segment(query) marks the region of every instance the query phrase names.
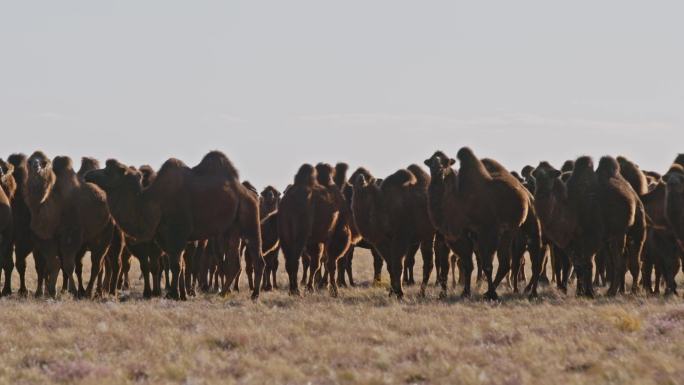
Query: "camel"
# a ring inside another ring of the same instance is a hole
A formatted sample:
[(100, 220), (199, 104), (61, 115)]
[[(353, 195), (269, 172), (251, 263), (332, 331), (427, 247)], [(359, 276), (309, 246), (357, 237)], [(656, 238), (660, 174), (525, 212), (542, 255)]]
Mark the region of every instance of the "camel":
[[(666, 184), (666, 195), (664, 211), (667, 222), (678, 242), (680, 250), (684, 250), (684, 167), (678, 163), (675, 163), (663, 178)], [(676, 160), (684, 162), (684, 156), (680, 155)]]
[[(502, 172), (491, 175), (482, 163), (469, 148), (465, 147), (459, 150), (457, 155), (460, 165), (458, 173), (451, 167), (456, 163), (439, 150), (424, 162), (429, 167), (432, 176), (429, 191), (429, 202), (430, 214), (433, 224), (446, 238), (448, 242), (453, 242), (464, 235), (464, 231), (472, 231), (475, 235), (475, 246), (479, 252), (488, 286), (485, 298), (493, 300), (498, 298), (496, 288), (511, 267), (506, 263), (511, 260), (511, 249), (514, 238), (528, 220), (530, 208), (530, 200), (527, 192), (514, 177)], [(463, 296), (470, 296), (470, 278), (472, 271), (472, 258), (465, 258), (463, 264), (465, 276)], [(496, 278), (492, 279), (492, 265), (494, 252), (498, 252), (500, 263)]]
[(643, 205), (637, 194), (627, 181), (620, 173), (620, 166), (617, 160), (608, 156), (603, 156), (596, 171), (598, 183), (598, 196), (603, 217), (605, 250), (612, 263), (612, 278), (607, 294), (613, 297), (624, 285), (624, 276), (628, 266), (633, 279), (632, 291), (637, 292), (640, 267), (640, 260), (646, 234), (646, 217)]
[(55, 298), (57, 277), (60, 267), (68, 279), (68, 287), (71, 294), (78, 295), (73, 278), (76, 256), (85, 248), (91, 251), (92, 267), (91, 274), (85, 295), (91, 297), (94, 283), (101, 267), (101, 259), (108, 250), (116, 228), (109, 213), (104, 192), (93, 184), (80, 182), (72, 166), (71, 159), (60, 155), (51, 162), (44, 153), (37, 151), (28, 158), (29, 170), (24, 191), (24, 198), (31, 213), (31, 227), (36, 239), (35, 247), (37, 256), (38, 280), (37, 296), (42, 295), (42, 288), (44, 283), (50, 296)]
[[(149, 187), (143, 188), (141, 174), (114, 159), (108, 160), (104, 169), (89, 172), (85, 178), (105, 190), (112, 214), (123, 231), (130, 237), (140, 242), (155, 240), (168, 257), (172, 276), (168, 297), (175, 299), (186, 300), (185, 282), (181, 277), (182, 272), (181, 255), (188, 242), (235, 234), (247, 240), (247, 245), (254, 260), (257, 280), (261, 279), (264, 267), (261, 251), (261, 238), (258, 202), (240, 182), (237, 170), (223, 153), (214, 151), (207, 153), (197, 166), (190, 168), (179, 160), (171, 158), (164, 163)], [(257, 299), (259, 295), (259, 285), (255, 285), (251, 298)]]
[(573, 170), (566, 183), (570, 207), (577, 214), (577, 235), (571, 258), (573, 262), (575, 272), (578, 278), (577, 289), (578, 295), (583, 295), (590, 298), (594, 298), (594, 292), (592, 280), (593, 258), (599, 251), (603, 243), (604, 227), (600, 201), (598, 195), (598, 179), (593, 167), (593, 160), (587, 156), (582, 156), (575, 161)]
[[(260, 192), (260, 212), (262, 224), (262, 238), (264, 231), (264, 226), (274, 223), (277, 225), (276, 218), (269, 218), (264, 224), (264, 220), (272, 214), (277, 212), (279, 203), (281, 198), (282, 193), (272, 186), (268, 186)], [(262, 285), (262, 289), (268, 291), (278, 288), (276, 274), (277, 276), (278, 264), (278, 255), (279, 251), (277, 247), (264, 256), (266, 267)], [(276, 227), (276, 232), (275, 236), (277, 236), (277, 226)], [(268, 229), (272, 229), (270, 226)]]
[(367, 180), (363, 174), (359, 174), (353, 182), (353, 191), (352, 208), (357, 228), (364, 239), (371, 243), (386, 262), (390, 273), (391, 293), (400, 299), (403, 297), (402, 276), (406, 272), (404, 268), (405, 259), (419, 247), (423, 258), (423, 281), (421, 287), (421, 295), (425, 296), (425, 291), (434, 266), (433, 253), (434, 240), (436, 232), (430, 221), (427, 205), (427, 188), (430, 178), (418, 165), (412, 165), (405, 169), (401, 169), (384, 179), (381, 185), (377, 185), (373, 179)]
[[(15, 255), (16, 267), (20, 281), (19, 295), (24, 296), (28, 293), (25, 282), (26, 262), (26, 258), (33, 250), (33, 239), (30, 227), (30, 211), (24, 199), (24, 191), (28, 172), (26, 155), (22, 154), (12, 154), (7, 158), (8, 163), (13, 167), (13, 171), (12, 175), (16, 184), (16, 190), (11, 201), (11, 205), (13, 220), (13, 228), (12, 247)], [(6, 279), (2, 291), (2, 295), (8, 295), (12, 293), (11, 276), (12, 266), (10, 258), (4, 266)], [(9, 270), (10, 274), (6, 274)]]
[[(16, 191), (16, 182), (13, 175), (14, 166), (0, 159), (0, 263), (5, 273), (5, 277), (6, 287), (10, 288), (9, 292), (11, 292), (11, 277), (13, 266), (12, 257), (13, 247), (13, 221), (12, 204)], [(8, 294), (3, 291), (3, 295)]]
[[(306, 252), (310, 259), (310, 271), (307, 284), (308, 291), (313, 291), (314, 281), (320, 282), (319, 261), (324, 258), (329, 276), (334, 278), (338, 259), (346, 253), (351, 242), (350, 215), (341, 193), (332, 181), (332, 167), (328, 165), (320, 165), (318, 169), (326, 171), (329, 178), (323, 185), (319, 184), (318, 170), (309, 164), (305, 164), (300, 167), (295, 176), (293, 185), (285, 190), (279, 207), (277, 224), (281, 250), (284, 254), (289, 281), (289, 291), (291, 295), (299, 295), (297, 275), (300, 260)], [(329, 279), (329, 289), (331, 296), (337, 296), (338, 288), (335, 279)]]
[(535, 207), (540, 219), (544, 236), (552, 242), (552, 254), (556, 260), (553, 265), (557, 288), (567, 293), (567, 285), (570, 272), (569, 267), (568, 253), (577, 234), (578, 219), (575, 211), (570, 207), (566, 185), (561, 178), (562, 173), (546, 162), (541, 162), (532, 173), (535, 180)]

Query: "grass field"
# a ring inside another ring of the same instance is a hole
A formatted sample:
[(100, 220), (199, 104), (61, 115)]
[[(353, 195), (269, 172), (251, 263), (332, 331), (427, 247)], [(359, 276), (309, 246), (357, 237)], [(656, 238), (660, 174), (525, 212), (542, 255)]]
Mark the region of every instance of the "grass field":
[[(562, 295), (545, 286), (537, 303), (509, 295), (503, 287), (501, 303), (483, 302), (479, 296), (467, 301), (459, 300), (460, 289), (452, 290), (447, 301), (437, 300), (438, 289), (431, 288), (426, 299), (417, 297), (418, 288), (410, 287), (403, 303), (388, 297), (386, 289), (369, 287), (372, 261), (368, 252), (360, 251), (355, 258), (355, 272), (360, 287), (341, 290), (339, 299), (329, 298), (326, 291), (292, 298), (283, 290), (286, 279), (282, 271), (280, 277), (281, 290), (264, 294), (258, 303), (250, 302), (247, 288), (224, 299), (211, 294), (180, 303), (161, 299), (146, 301), (140, 298), (142, 289), (136, 261), (131, 272), (132, 289), (126, 301), (75, 301), (65, 296), (55, 301), (8, 297), (0, 300), (0, 383), (28, 384), (58, 382), (84, 384), (159, 383), (203, 384), (220, 383), (289, 384), (446, 384), (673, 384), (684, 383), (684, 308), (682, 300), (631, 296), (590, 301)], [(29, 290), (35, 289), (33, 262), (29, 260)], [(415, 272), (420, 273), (420, 257)]]

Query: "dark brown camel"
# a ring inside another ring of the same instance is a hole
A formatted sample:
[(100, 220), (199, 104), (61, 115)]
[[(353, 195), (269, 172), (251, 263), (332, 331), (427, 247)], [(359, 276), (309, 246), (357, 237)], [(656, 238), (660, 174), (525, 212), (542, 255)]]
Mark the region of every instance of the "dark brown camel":
[[(308, 277), (307, 288), (313, 290), (315, 280), (319, 280), (319, 263), (321, 258), (325, 258), (327, 270), (330, 277), (334, 277), (338, 260), (348, 249), (351, 237), (350, 224), (350, 215), (341, 193), (331, 180), (322, 185), (318, 182), (317, 169), (308, 164), (303, 164), (295, 175), (294, 184), (285, 191), (278, 210), (278, 233), (281, 249), (285, 257), (290, 286), (290, 294), (299, 295), (297, 274), (300, 260), (305, 252), (310, 258), (311, 272)], [(336, 279), (330, 279), (330, 292), (333, 297), (337, 295)]]
[(5, 286), (10, 288), (9, 293), (3, 293), (3, 295), (11, 293), (11, 277), (13, 266), (12, 258), (13, 246), (13, 223), (12, 202), (15, 196), (17, 186), (13, 175), (14, 165), (7, 163), (3, 160), (0, 160), (0, 262), (5, 273)]
[[(643, 286), (647, 292), (656, 294), (660, 292), (660, 282), (663, 277), (666, 287), (664, 295), (676, 294), (676, 285), (675, 277), (679, 269), (681, 252), (675, 236), (669, 224), (666, 213), (667, 199), (667, 187), (664, 181), (659, 181), (651, 191), (641, 197), (649, 222), (646, 242), (642, 256), (642, 280)], [(653, 285), (652, 276), (655, 267), (655, 286)]]
[(598, 188), (598, 179), (593, 167), (593, 160), (587, 156), (582, 156), (575, 161), (573, 171), (566, 183), (570, 207), (577, 214), (577, 235), (573, 247), (571, 258), (578, 279), (577, 290), (578, 295), (582, 295), (593, 298), (594, 292), (592, 280), (593, 258), (599, 251), (603, 243), (604, 227)]
[[(431, 170), (432, 181), (429, 189), (430, 215), (435, 226), (446, 238), (448, 242), (454, 242), (468, 230), (475, 234), (477, 248), (481, 256), (484, 274), (488, 281), (487, 299), (498, 299), (496, 288), (511, 267), (506, 263), (511, 260), (511, 249), (514, 238), (527, 221), (530, 208), (530, 200), (527, 192), (515, 178), (504, 173), (490, 174), (482, 163), (469, 148), (463, 147), (457, 154), (460, 164), (458, 174), (452, 168), (455, 161), (439, 151), (424, 162)], [(472, 257), (465, 259), (463, 264), (465, 276), (464, 295), (470, 295), (470, 279), (472, 271)], [(494, 252), (498, 252), (500, 263), (496, 278), (492, 277)]]
[(628, 266), (633, 279), (632, 292), (637, 292), (640, 267), (640, 260), (646, 235), (646, 217), (643, 205), (637, 194), (627, 181), (620, 173), (620, 166), (614, 158), (605, 155), (600, 161), (596, 173), (598, 181), (598, 190), (604, 229), (604, 246), (612, 267), (612, 277), (610, 286), (607, 294), (612, 296), (624, 287), (624, 277)]
[(35, 250), (40, 260), (38, 274), (38, 288), (36, 294), (41, 296), (43, 283), (47, 287), (48, 295), (55, 297), (57, 276), (60, 268), (68, 278), (68, 286), (71, 293), (78, 294), (73, 279), (76, 257), (84, 247), (91, 252), (92, 268), (86, 295), (91, 296), (94, 283), (101, 267), (101, 259), (108, 249), (113, 238), (115, 227), (109, 212), (104, 192), (92, 184), (80, 182), (68, 157), (57, 156), (52, 162), (41, 152), (36, 152), (28, 159), (29, 169), (24, 198), (31, 212), (31, 229), (36, 237)]
[(409, 253), (415, 254), (415, 250), (419, 247), (423, 258), (423, 279), (421, 287), (421, 296), (425, 293), (434, 264), (433, 251), (435, 231), (429, 217), (427, 205), (427, 189), (430, 177), (415, 164), (406, 169), (402, 169), (389, 176), (378, 186), (373, 179), (368, 180), (362, 173), (353, 181), (353, 190), (352, 208), (357, 228), (364, 239), (371, 243), (386, 262), (390, 273), (391, 292), (399, 298), (403, 298), (402, 275), (408, 272), (403, 268)]
[[(28, 293), (25, 282), (26, 262), (26, 258), (33, 250), (33, 238), (30, 226), (30, 212), (24, 198), (24, 192), (28, 173), (27, 162), (27, 157), (23, 154), (13, 154), (8, 157), (8, 163), (13, 166), (13, 171), (12, 175), (16, 183), (16, 191), (11, 201), (13, 220), (13, 231), (12, 246), (14, 253), (16, 262), (16, 266), (20, 281), (19, 295), (23, 296)], [(7, 271), (11, 271), (11, 259), (8, 259), (3, 267), (5, 270), (6, 278), (2, 292), (2, 296), (11, 294), (11, 274), (7, 275)], [(41, 258), (33, 258), (37, 261)]]
[(569, 265), (568, 253), (577, 234), (578, 219), (575, 211), (571, 208), (566, 187), (561, 178), (561, 172), (546, 162), (541, 162), (532, 174), (535, 180), (535, 208), (541, 222), (544, 236), (552, 242), (552, 254), (556, 260), (553, 265), (557, 288), (567, 293), (567, 285), (570, 272)]
[[(684, 167), (678, 163), (675, 163), (663, 178), (666, 183), (665, 215), (670, 228), (675, 236), (677, 240), (681, 250), (684, 250)], [(684, 156), (680, 155), (676, 160), (684, 162)]]
[[(191, 169), (175, 158), (166, 161), (148, 188), (142, 188), (141, 174), (113, 159), (108, 160), (105, 168), (87, 173), (86, 180), (97, 184), (105, 190), (111, 211), (118, 224), (127, 235), (138, 241), (156, 241), (168, 256), (172, 275), (169, 297), (176, 299), (186, 299), (185, 284), (182, 275), (181, 255), (189, 241), (206, 239), (234, 234), (246, 239), (254, 260), (256, 275), (260, 281), (264, 266), (261, 249), (258, 202), (239, 181), (238, 172), (225, 155), (216, 150), (207, 154), (197, 166)], [(256, 285), (252, 293), (252, 299), (258, 298), (260, 286)]]

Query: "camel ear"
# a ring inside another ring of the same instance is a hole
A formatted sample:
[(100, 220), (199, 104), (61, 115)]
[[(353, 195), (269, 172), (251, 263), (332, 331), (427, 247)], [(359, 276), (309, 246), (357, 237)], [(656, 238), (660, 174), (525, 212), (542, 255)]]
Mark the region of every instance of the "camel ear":
[(551, 176), (555, 179), (556, 178), (558, 178), (561, 174), (562, 173), (558, 170), (553, 169), (553, 170), (550, 171)]
[(431, 165), (431, 159), (427, 159), (425, 160), (424, 161), (424, 165), (428, 166), (429, 168)]
[(455, 163), (456, 162), (455, 159), (451, 158), (449, 160), (449, 166), (453, 166)]

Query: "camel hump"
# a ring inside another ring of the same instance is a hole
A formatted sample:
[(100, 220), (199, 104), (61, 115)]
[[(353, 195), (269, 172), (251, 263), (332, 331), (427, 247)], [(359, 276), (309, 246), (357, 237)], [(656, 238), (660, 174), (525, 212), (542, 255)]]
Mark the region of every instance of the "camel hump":
[(417, 184), (417, 179), (413, 173), (408, 170), (404, 169), (400, 169), (383, 180), (380, 188), (384, 191), (390, 188), (399, 188), (406, 187)]
[(335, 174), (335, 170), (330, 164), (326, 163), (319, 163), (314, 167), (316, 168), (317, 178), (318, 183), (324, 186), (328, 186), (334, 183), (333, 180)]
[(491, 176), (480, 159), (477, 158), (472, 150), (468, 147), (464, 147), (459, 150), (457, 154), (460, 164), (459, 170), (463, 177), (471, 181), (475, 181), (471, 178), (475, 177), (481, 179), (491, 179)]
[(431, 178), (429, 174), (423, 170), (423, 168), (416, 164), (410, 164), (407, 168), (414, 176), (416, 179), (416, 183), (418, 186), (425, 187), (429, 186)]
[(211, 151), (204, 156), (198, 165), (191, 170), (198, 175), (205, 175), (222, 176), (231, 179), (239, 180), (239, 173), (232, 163), (225, 154), (219, 151)]
[(485, 158), (481, 160), (481, 161), (487, 171), (491, 174), (495, 174), (508, 173), (508, 171), (505, 167), (495, 160), (490, 158)]
[(341, 162), (339, 162), (335, 165), (334, 182), (338, 187), (342, 188), (345, 184), (347, 181), (347, 174), (349, 167), (347, 163)]
[(296, 174), (294, 180), (294, 186), (313, 186), (316, 182), (317, 173), (315, 168), (309, 164), (303, 164), (299, 169)]
[(98, 169), (100, 168), (100, 164), (98, 160), (92, 157), (82, 157), (81, 159), (81, 163), (79, 171), (79, 175), (84, 175), (86, 172)]
[(680, 165), (684, 167), (684, 153), (679, 153), (681, 154), (678, 154), (674, 162), (676, 164)]
[(258, 191), (255, 186), (248, 181), (244, 181), (243, 183), (242, 181), (242, 185), (255, 196), (257, 196), (259, 195)]
[(21, 153), (14, 153), (9, 156), (7, 161), (11, 164), (16, 168), (21, 167), (26, 167), (27, 163), (27, 157), (25, 154)]
[(610, 156), (603, 156), (600, 160), (596, 171), (598, 176), (601, 178), (605, 178), (616, 177), (620, 171), (620, 167), (617, 160)]

